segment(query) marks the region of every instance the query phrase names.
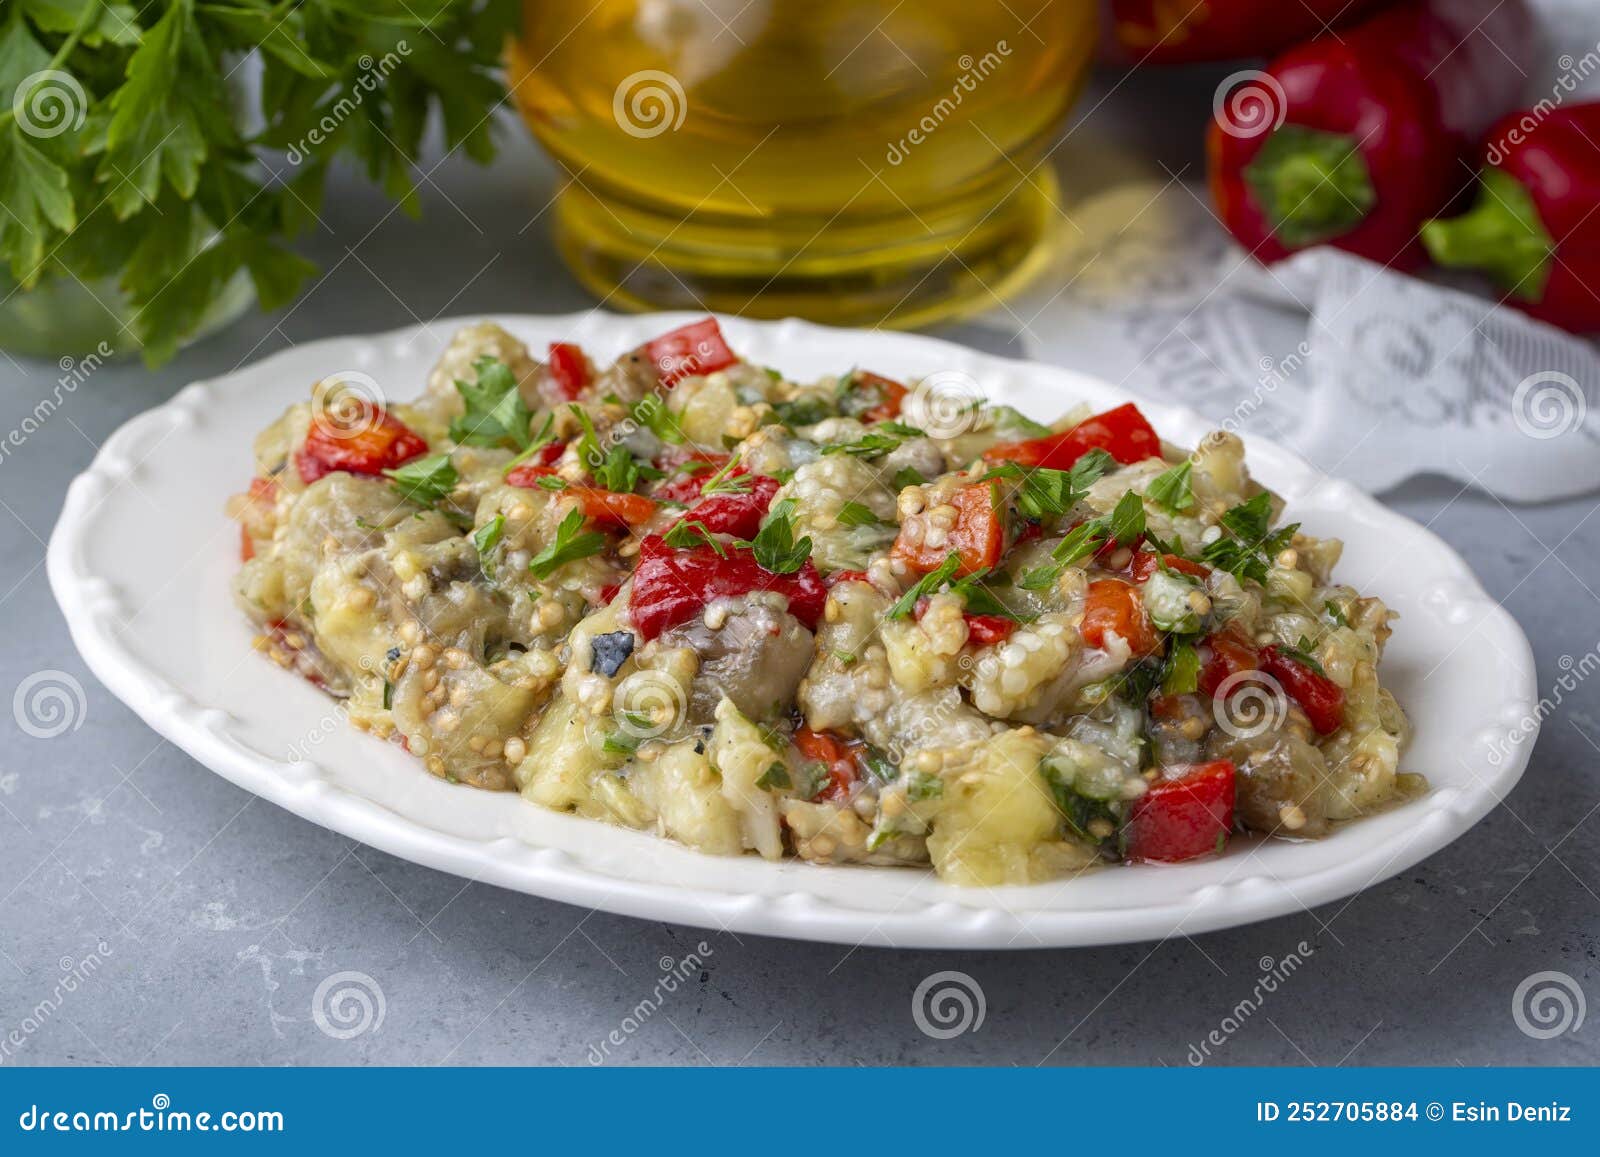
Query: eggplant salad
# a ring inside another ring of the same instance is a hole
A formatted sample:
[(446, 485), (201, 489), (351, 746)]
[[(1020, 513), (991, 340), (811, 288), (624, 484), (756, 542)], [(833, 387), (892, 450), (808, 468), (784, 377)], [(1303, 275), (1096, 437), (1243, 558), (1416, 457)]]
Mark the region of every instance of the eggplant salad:
[(1250, 478), (1237, 436), (1216, 430), (1190, 453), (1163, 443), (1136, 405), (1070, 412), (1049, 427), (979, 397), (972, 380), (952, 371), (907, 385), (861, 367), (806, 384), (739, 358), (710, 318), (653, 339), (603, 367), (575, 343), (552, 343), (541, 358), (503, 328), (484, 322), (457, 332), (414, 402), (391, 404), (359, 373), (325, 378), (255, 439), (253, 480), (228, 505), (242, 532), (236, 600), (257, 627), (256, 648), (337, 698), (355, 727), (400, 743), (435, 777), (663, 836), (706, 853), (798, 857), (821, 864), (930, 865), (942, 880), (971, 887), (1045, 881), (1112, 861), (1183, 861), (1219, 853), (1235, 833), (1309, 839), (1426, 788), (1400, 768), (1409, 723), (1378, 673), (1393, 614), (1378, 600), (1332, 580), (1342, 544), (1279, 523), (1282, 501)]

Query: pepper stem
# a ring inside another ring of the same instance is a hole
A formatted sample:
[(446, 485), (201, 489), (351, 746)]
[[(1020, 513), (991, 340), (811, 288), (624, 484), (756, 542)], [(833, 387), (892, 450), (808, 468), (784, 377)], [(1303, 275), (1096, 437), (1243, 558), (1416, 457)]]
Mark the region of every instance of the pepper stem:
[(1482, 194), (1471, 210), (1455, 218), (1430, 220), (1421, 227), (1421, 240), (1435, 263), (1443, 267), (1482, 270), (1502, 288), (1516, 296), (1534, 302), (1541, 300), (1554, 263), (1555, 244), (1538, 213), (1532, 197), (1524, 185), (1499, 168), (1486, 168), (1481, 175)]
[(1368, 167), (1353, 136), (1286, 124), (1274, 130), (1243, 174), (1280, 242), (1293, 249), (1326, 241), (1348, 232), (1360, 223), (1377, 202)]

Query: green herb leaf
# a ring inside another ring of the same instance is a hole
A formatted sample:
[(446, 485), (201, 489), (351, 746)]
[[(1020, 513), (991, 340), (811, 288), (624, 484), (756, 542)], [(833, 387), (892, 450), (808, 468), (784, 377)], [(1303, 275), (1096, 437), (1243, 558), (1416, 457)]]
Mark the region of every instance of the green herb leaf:
[(1196, 648), (1187, 642), (1173, 644), (1163, 667), (1161, 687), (1164, 694), (1171, 695), (1195, 693), (1197, 689), (1200, 661)]
[(863, 504), (848, 500), (840, 509), (836, 517), (839, 524), (852, 527), (861, 526), (873, 526), (882, 525), (883, 521), (869, 508)]
[(894, 474), (892, 481), (893, 488), (898, 491), (910, 486), (919, 486), (927, 484), (927, 480), (920, 472), (910, 467), (903, 467)]
[(793, 785), (787, 766), (781, 762), (774, 760), (756, 781), (755, 785), (763, 790), (786, 789), (791, 789)]
[(553, 426), (554, 414), (547, 414), (539, 430), (531, 439), (525, 448), (520, 451), (502, 470), (502, 476), (508, 475), (518, 466), (530, 459), (546, 446), (551, 444), (554, 440)]
[(693, 549), (701, 545), (710, 545), (720, 557), (728, 557), (727, 545), (711, 531), (701, 520), (684, 520), (677, 523), (663, 535), (663, 541), (669, 546), (675, 549)]
[(825, 445), (820, 452), (824, 455), (829, 455), (842, 453), (858, 457), (877, 457), (888, 453), (898, 448), (902, 440), (880, 432), (878, 428), (874, 427), (868, 430), (855, 442)]
[(493, 565), (492, 553), (502, 540), (506, 520), (504, 514), (496, 514), (493, 518), (475, 531), (473, 535), (473, 541), (480, 559), (480, 568), (486, 577), (492, 575)]
[(749, 474), (733, 474), (740, 461), (740, 455), (734, 455), (701, 486), (701, 496), (706, 497), (722, 494), (736, 494), (749, 492), (751, 485)]
[(961, 564), (958, 552), (951, 552), (939, 567), (923, 576), (915, 583), (888, 609), (886, 618), (899, 619), (910, 615), (921, 598), (935, 591), (954, 576)]
[(686, 438), (674, 417), (659, 394), (651, 393), (633, 404), (629, 415), (640, 425), (649, 430), (664, 443), (677, 445), (685, 442)]
[(1145, 513), (1142, 497), (1131, 490), (1122, 496), (1109, 518), (1107, 532), (1111, 540), (1122, 546), (1133, 545), (1145, 531)]
[(1021, 623), (1021, 617), (1007, 607), (981, 583), (990, 572), (985, 568), (952, 583), (950, 589), (952, 593), (960, 595), (964, 600), (966, 614), (997, 616)]
[(1325, 610), (1335, 624), (1342, 627), (1349, 627), (1350, 624), (1347, 617), (1341, 608), (1334, 602), (1328, 600), (1325, 604)]
[(796, 505), (793, 499), (784, 499), (772, 507), (751, 545), (756, 561), (763, 569), (775, 574), (787, 574), (799, 571), (811, 554), (812, 540), (807, 536), (795, 541), (792, 515)]
[(523, 400), (515, 378), (507, 364), (490, 357), (483, 357), (474, 362), (475, 382), (456, 380), (454, 384), (465, 404), (465, 412), (451, 421), (448, 433), (458, 444), (480, 446), (505, 446), (521, 450), (529, 445), (532, 414)]
[(431, 508), (452, 492), (459, 481), (459, 476), (447, 452), (411, 460), (396, 469), (385, 470), (384, 474), (393, 481), (393, 491), (403, 499)]
[(573, 509), (562, 521), (552, 542), (531, 559), (528, 569), (537, 579), (546, 580), (564, 564), (597, 554), (606, 549), (607, 539), (602, 533), (583, 530), (585, 519), (581, 510)]
[(1192, 463), (1188, 460), (1152, 478), (1147, 490), (1147, 496), (1153, 501), (1173, 512), (1182, 512), (1194, 506), (1195, 502), (1190, 483)]

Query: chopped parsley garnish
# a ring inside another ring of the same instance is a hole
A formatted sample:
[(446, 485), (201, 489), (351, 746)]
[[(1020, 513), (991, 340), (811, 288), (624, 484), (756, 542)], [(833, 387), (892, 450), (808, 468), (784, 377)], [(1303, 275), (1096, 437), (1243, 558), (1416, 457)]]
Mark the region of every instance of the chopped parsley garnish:
[(1146, 493), (1151, 500), (1172, 512), (1182, 512), (1194, 506), (1195, 501), (1190, 484), (1192, 462), (1186, 461), (1163, 472), (1151, 480)]
[(1326, 612), (1335, 624), (1342, 627), (1350, 627), (1347, 616), (1337, 603), (1328, 600), (1325, 604)]
[(1104, 450), (1096, 449), (1087, 452), (1067, 471), (1043, 467), (1027, 468), (1015, 463), (1005, 463), (990, 470), (981, 480), (1002, 479), (1018, 482), (1017, 507), (1022, 514), (1034, 520), (1065, 514), (1081, 501), (1092, 484), (1107, 471), (1114, 461)]
[(491, 520), (475, 531), (472, 537), (480, 559), (480, 566), (485, 576), (490, 576), (493, 568), (492, 555), (502, 539), (506, 520), (504, 514), (496, 514)]
[(879, 428), (875, 427), (866, 431), (858, 440), (848, 443), (837, 443), (824, 446), (820, 452), (824, 455), (843, 453), (858, 457), (874, 457), (886, 454), (898, 448), (901, 444), (901, 439), (880, 432)]
[(740, 455), (734, 455), (702, 485), (701, 496), (706, 497), (722, 494), (734, 494), (747, 493), (752, 486), (748, 475), (732, 473), (740, 463)]
[(459, 444), (489, 447), (502, 445), (521, 450), (529, 446), (532, 415), (521, 396), (516, 380), (507, 364), (490, 357), (483, 357), (474, 362), (475, 383), (457, 379), (454, 384), (464, 401), (465, 412), (451, 421), (448, 435)]
[(1007, 607), (982, 584), (982, 580), (989, 574), (988, 568), (983, 568), (950, 584), (951, 593), (959, 595), (964, 599), (966, 613), (1000, 617), (1018, 622), (1022, 621), (1021, 617)]
[(757, 564), (770, 573), (787, 574), (799, 571), (811, 554), (812, 541), (808, 535), (795, 541), (792, 515), (796, 505), (793, 499), (784, 499), (772, 507), (751, 545)]
[[(644, 741), (644, 736), (620, 729), (606, 736), (602, 743), (602, 750), (607, 753), (628, 756), (633, 756)], [(643, 717), (643, 726), (629, 718), (631, 723), (641, 731), (648, 729), (651, 721), (647, 717)]]
[(944, 782), (939, 776), (921, 772), (915, 772), (908, 779), (906, 794), (908, 801), (919, 802), (942, 797), (944, 790)]
[(634, 403), (630, 410), (630, 417), (641, 426), (647, 429), (663, 442), (670, 444), (682, 444), (686, 439), (673, 416), (662, 399), (657, 394), (650, 394)]
[(582, 511), (573, 508), (558, 526), (555, 539), (530, 561), (528, 569), (537, 579), (546, 580), (564, 564), (597, 554), (605, 549), (608, 540), (600, 532), (583, 530), (585, 519)]
[(910, 467), (902, 467), (895, 474), (892, 480), (892, 485), (896, 492), (910, 486), (919, 486), (927, 484), (927, 479), (918, 471)]
[(890, 783), (898, 777), (898, 770), (894, 763), (880, 749), (866, 744), (857, 754), (858, 761), (871, 777), (881, 783)]
[(1264, 491), (1251, 499), (1228, 510), (1221, 518), (1221, 525), (1235, 537), (1223, 536), (1205, 546), (1200, 555), (1201, 561), (1229, 572), (1239, 579), (1265, 583), (1268, 575), (1267, 559), (1284, 549), (1300, 527), (1298, 522), (1274, 531), (1270, 530), (1271, 510), (1270, 496)]
[(452, 492), (459, 481), (459, 476), (448, 453), (439, 453), (411, 461), (397, 468), (384, 471), (385, 476), (392, 480), (394, 492), (404, 499), (431, 508)]
[(836, 517), (839, 524), (853, 527), (882, 525), (883, 521), (869, 508), (863, 504), (848, 500), (839, 510)]
[(1173, 644), (1162, 670), (1161, 690), (1167, 695), (1189, 694), (1197, 691), (1200, 662), (1196, 648), (1187, 642)]
[(803, 398), (790, 401), (773, 403), (773, 411), (781, 423), (791, 429), (814, 425), (834, 415), (832, 409), (824, 400), (816, 398)]
[(701, 545), (708, 545), (721, 557), (727, 558), (727, 546), (701, 520), (684, 520), (677, 523), (663, 535), (663, 541), (669, 546), (675, 549), (692, 549)]
[(1108, 543), (1131, 546), (1145, 531), (1144, 502), (1136, 492), (1128, 491), (1110, 514), (1081, 524), (1069, 532), (1051, 553), (1054, 564), (1032, 569), (1023, 573), (1018, 585), (1030, 590), (1044, 590), (1054, 585), (1065, 568), (1094, 553)]
[(1315, 656), (1315, 644), (1305, 636), (1301, 636), (1295, 646), (1291, 647), (1279, 645), (1278, 650), (1320, 675), (1326, 677), (1326, 672)]
[(905, 439), (927, 437), (926, 431), (922, 429), (897, 420), (890, 419), (878, 422), (873, 425), (872, 429), (878, 432), (885, 433)]
[(503, 468), (502, 475), (508, 474), (518, 466), (524, 463), (545, 447), (554, 441), (553, 425), (554, 419), (553, 414), (547, 414), (539, 430), (522, 450)]
[(637, 485), (642, 473), (640, 465), (627, 448), (619, 445), (612, 448), (600, 464), (590, 469), (597, 486), (616, 493), (632, 493)]
[(891, 619), (903, 618), (912, 613), (918, 601), (923, 597), (934, 592), (953, 577), (961, 564), (958, 552), (951, 552), (939, 567), (923, 576), (904, 593), (887, 611), (887, 617)]
[(791, 789), (793, 785), (787, 766), (782, 762), (774, 761), (755, 782), (757, 787), (765, 790), (782, 789)]

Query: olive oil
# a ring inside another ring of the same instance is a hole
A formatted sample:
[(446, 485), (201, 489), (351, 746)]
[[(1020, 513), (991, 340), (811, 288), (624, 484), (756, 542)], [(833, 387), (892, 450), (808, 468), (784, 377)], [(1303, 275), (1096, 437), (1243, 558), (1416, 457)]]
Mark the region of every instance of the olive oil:
[(836, 323), (910, 325), (993, 305), (1034, 271), (1056, 206), (1056, 183), (1040, 159), (1085, 78), (1096, 34), (1094, 0), (616, 0), (525, 0), (523, 34), (508, 59), (514, 96), (530, 128), (570, 175), (555, 211), (558, 244), (575, 273), (612, 308), (700, 307), (764, 316), (799, 315)]

